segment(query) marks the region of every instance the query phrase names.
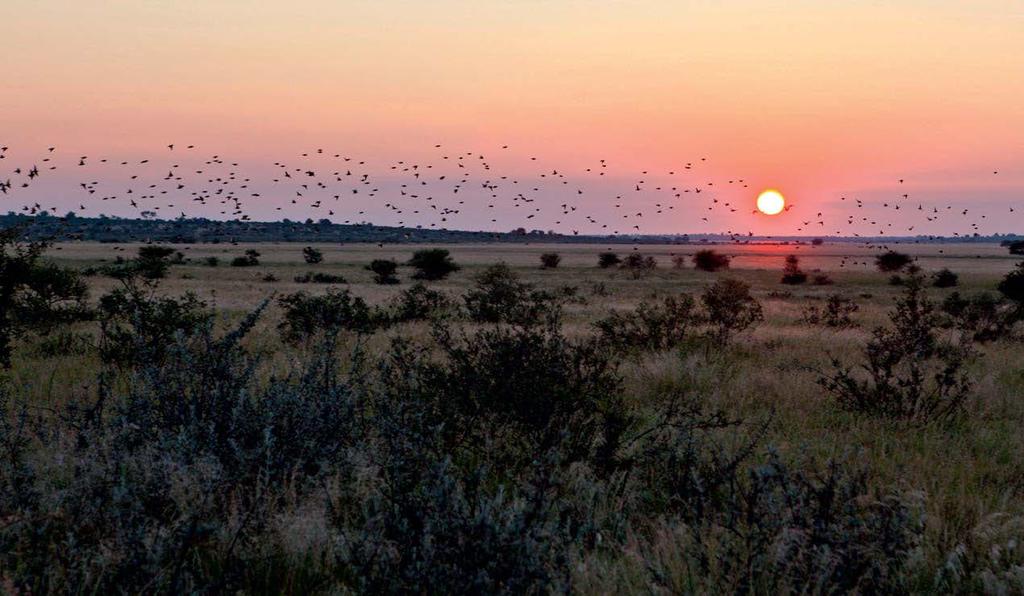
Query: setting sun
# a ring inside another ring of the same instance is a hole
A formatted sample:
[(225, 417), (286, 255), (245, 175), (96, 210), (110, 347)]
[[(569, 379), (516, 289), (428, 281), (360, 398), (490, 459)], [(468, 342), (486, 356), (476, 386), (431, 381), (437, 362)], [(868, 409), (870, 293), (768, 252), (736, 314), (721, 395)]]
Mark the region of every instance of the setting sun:
[(757, 199), (757, 206), (758, 210), (767, 215), (775, 215), (783, 211), (785, 207), (785, 200), (782, 194), (776, 190), (769, 189), (762, 192)]

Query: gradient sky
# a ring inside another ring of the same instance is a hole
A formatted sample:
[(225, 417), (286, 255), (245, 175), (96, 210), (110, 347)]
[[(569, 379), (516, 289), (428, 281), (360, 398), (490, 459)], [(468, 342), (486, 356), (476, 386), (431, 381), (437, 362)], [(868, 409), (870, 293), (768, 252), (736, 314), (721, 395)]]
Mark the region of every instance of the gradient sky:
[[(611, 198), (638, 179), (681, 186), (719, 180), (721, 201), (743, 206), (734, 213), (684, 206), (644, 221), (644, 232), (752, 231), (757, 234), (792, 233), (823, 211), (827, 232), (874, 233), (880, 220), (912, 233), (1024, 232), (1024, 6), (1018, 0), (761, 1), (456, 0), (259, 2), (254, 0), (4, 0), (0, 5), (2, 76), (0, 80), (0, 143), (11, 148), (0, 169), (30, 164), (52, 144), (67, 153), (147, 159), (172, 142), (245, 162), (254, 180), (273, 163), (319, 147), (380, 164), (435, 159), (434, 146), (493, 155), (494, 168), (525, 179), (539, 175), (531, 156), (573, 175), (572, 187), (586, 190), (596, 220), (618, 218)], [(9, 210), (30, 200), (77, 207), (77, 173), (62, 167), (33, 192), (3, 199)], [(264, 197), (248, 203), (255, 218), (318, 216), (262, 186)], [(971, 215), (931, 222), (881, 206), (905, 194), (915, 206), (968, 209)], [(794, 207), (775, 219), (749, 213), (758, 189), (779, 187)], [(525, 224), (511, 211), (495, 223), (470, 204), (451, 227), (507, 229)], [(371, 201), (343, 217), (395, 224), (394, 214), (375, 211)], [(666, 174), (703, 157), (708, 161), (685, 183)], [(603, 158), (609, 166), (608, 179), (589, 179), (583, 172)], [(82, 212), (130, 215), (121, 201)], [(848, 223), (853, 196), (865, 204), (857, 213), (877, 221)], [(562, 228), (546, 215), (527, 227)], [(748, 186), (721, 187), (725, 180), (741, 178)], [(644, 210), (654, 198), (630, 197)], [(562, 202), (554, 189), (542, 200)]]

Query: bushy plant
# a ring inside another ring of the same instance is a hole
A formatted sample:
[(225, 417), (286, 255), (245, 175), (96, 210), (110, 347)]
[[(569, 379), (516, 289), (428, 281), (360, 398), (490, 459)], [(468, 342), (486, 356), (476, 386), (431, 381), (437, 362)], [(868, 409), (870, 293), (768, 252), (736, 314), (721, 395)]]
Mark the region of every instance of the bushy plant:
[(656, 350), (664, 350), (682, 343), (700, 318), (696, 310), (696, 302), (689, 294), (667, 297), (659, 304), (640, 303), (634, 311), (614, 312), (595, 323), (602, 342), (617, 351), (628, 351), (633, 349)]
[(398, 265), (396, 261), (389, 259), (375, 259), (365, 268), (374, 273), (374, 279), (375, 283), (385, 285), (391, 285), (399, 283), (396, 273)]
[(218, 267), (220, 264), (220, 259), (215, 256), (209, 256), (204, 259), (204, 264), (209, 267)]
[(408, 263), (417, 270), (412, 278), (431, 281), (444, 279), (450, 274), (461, 268), (451, 257), (447, 249), (424, 249), (415, 252)]
[(730, 257), (723, 255), (712, 249), (704, 249), (698, 251), (693, 255), (692, 260), (696, 269), (709, 272), (716, 272), (723, 269), (728, 269), (730, 264)]
[[(175, 254), (175, 250), (172, 247), (156, 245), (146, 245), (138, 248), (138, 254), (133, 265), (141, 276), (147, 279), (159, 279), (165, 277), (167, 271), (172, 264), (172, 258)], [(181, 257), (176, 261), (181, 262)]]
[(890, 250), (877, 256), (875, 260), (876, 267), (880, 272), (887, 273), (898, 272), (914, 261), (909, 255)]
[(444, 293), (430, 288), (421, 283), (416, 283), (395, 297), (390, 306), (389, 311), (390, 320), (397, 322), (402, 322), (424, 320), (429, 320), (444, 313), (453, 311), (456, 307), (452, 299)]
[(1008, 247), (1009, 253), (1012, 255), (1024, 255), (1024, 241), (1014, 241), (1010, 243), (1009, 242)]
[(283, 321), (278, 325), (285, 339), (293, 343), (306, 342), (324, 333), (336, 333), (340, 330), (352, 331), (358, 334), (367, 334), (387, 324), (386, 318), (378, 311), (370, 307), (362, 298), (352, 295), (348, 289), (332, 289), (321, 295), (311, 295), (305, 292), (298, 292), (282, 296), (278, 300), (278, 304), (284, 311)]
[(561, 261), (560, 255), (556, 253), (544, 253), (540, 255), (541, 267), (544, 269), (550, 269), (557, 268)]
[(834, 373), (820, 376), (818, 383), (834, 397), (840, 407), (855, 412), (918, 424), (949, 420), (961, 415), (973, 386), (966, 365), (973, 352), (969, 345), (939, 338), (940, 323), (933, 305), (924, 292), (924, 278), (920, 275), (911, 275), (905, 285), (906, 289), (890, 316), (891, 326), (876, 328), (864, 350), (864, 361), (858, 372), (833, 358)]
[(557, 314), (559, 307), (555, 296), (543, 291), (537, 290), (530, 284), (522, 281), (518, 275), (506, 264), (502, 262), (489, 267), (475, 277), (475, 286), (466, 293), (463, 298), (466, 310), (472, 321), (493, 323), (506, 322), (527, 324), (533, 322), (538, 322), (541, 317)]
[(1024, 308), (1024, 261), (1018, 263), (1017, 267), (1005, 276), (1000, 282), (997, 287), (998, 291), (1008, 299), (1016, 303), (1022, 308)]
[(322, 263), (324, 259), (322, 251), (309, 246), (303, 248), (302, 252), (305, 263), (312, 265)]
[(958, 292), (953, 292), (942, 302), (941, 309), (948, 317), (950, 325), (971, 337), (974, 341), (983, 342), (994, 341), (1012, 336), (1016, 324), (1024, 319), (1024, 312), (1011, 302), (987, 292), (983, 292), (964, 297)]
[(806, 323), (813, 325), (821, 325), (836, 328), (847, 328), (857, 326), (851, 316), (859, 310), (859, 306), (851, 299), (838, 294), (832, 294), (827, 297), (824, 308), (819, 308), (814, 305), (810, 305), (803, 311), (802, 318)]
[(938, 288), (946, 288), (958, 286), (958, 275), (947, 268), (941, 270), (936, 272), (932, 275), (932, 286)]
[(700, 298), (705, 308), (707, 320), (711, 327), (710, 336), (716, 342), (722, 345), (727, 344), (733, 335), (752, 327), (763, 320), (763, 310), (760, 303), (751, 295), (749, 284), (735, 279), (728, 278), (717, 281), (705, 289)]
[(622, 262), (620, 258), (615, 252), (601, 252), (598, 257), (598, 266), (603, 269), (605, 269), (617, 266)]
[(631, 274), (634, 279), (638, 279), (653, 271), (657, 266), (657, 262), (654, 257), (634, 252), (627, 256), (621, 263), (620, 268), (627, 270)]
[(231, 262), (231, 266), (238, 267), (243, 267), (256, 266), (260, 264), (259, 257), (262, 255), (254, 249), (249, 249), (245, 251), (244, 256), (235, 257)]
[(812, 284), (820, 286), (828, 285), (832, 285), (835, 283), (830, 276), (826, 274), (815, 274), (812, 278)]
[(794, 255), (788, 255), (785, 259), (784, 273), (781, 282), (788, 285), (797, 285), (805, 283), (808, 277), (806, 273), (799, 269), (799, 258)]

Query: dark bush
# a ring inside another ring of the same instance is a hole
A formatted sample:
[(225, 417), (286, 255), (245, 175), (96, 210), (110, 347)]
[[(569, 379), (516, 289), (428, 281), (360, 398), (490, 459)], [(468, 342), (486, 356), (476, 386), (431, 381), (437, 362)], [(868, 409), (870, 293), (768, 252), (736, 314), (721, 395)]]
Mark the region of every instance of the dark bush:
[(734, 334), (750, 328), (763, 320), (763, 311), (760, 304), (750, 293), (750, 286), (744, 282), (727, 278), (715, 282), (702, 293), (701, 299), (706, 311), (707, 320), (712, 327), (710, 335), (715, 342), (725, 345)]
[(324, 259), (322, 251), (309, 246), (303, 248), (302, 252), (305, 263), (312, 265), (322, 263)]
[(617, 254), (612, 252), (604, 252), (599, 254), (598, 261), (598, 266), (603, 269), (605, 269), (619, 265), (621, 260)]
[(98, 313), (101, 331), (99, 353), (104, 362), (130, 368), (162, 365), (165, 359), (168, 347), (178, 338), (190, 338), (202, 332), (212, 321), (214, 313), (193, 293), (187, 292), (179, 298), (158, 296), (156, 286), (139, 282), (134, 278), (128, 278), (122, 281), (122, 286), (101, 297), (99, 302)]
[(680, 344), (687, 338), (687, 334), (699, 320), (694, 299), (689, 294), (682, 294), (678, 297), (667, 296), (662, 303), (652, 305), (642, 301), (634, 311), (614, 312), (607, 317), (596, 322), (595, 325), (599, 332), (601, 341), (613, 349), (621, 352), (635, 349), (652, 350), (664, 350)]
[(1009, 243), (1008, 247), (1010, 255), (1024, 255), (1024, 241), (1016, 241)]
[(341, 330), (350, 331), (360, 334), (368, 334), (386, 325), (386, 318), (382, 314), (368, 306), (362, 298), (352, 295), (348, 289), (331, 289), (325, 294), (316, 296), (301, 292), (286, 295), (278, 298), (278, 304), (284, 311), (284, 320), (278, 325), (286, 340), (293, 343), (306, 342), (324, 333), (335, 333)]
[(417, 270), (412, 278), (432, 281), (444, 279), (450, 274), (461, 269), (450, 256), (447, 249), (423, 249), (415, 252), (408, 264)]
[(211, 267), (216, 267), (220, 265), (220, 259), (215, 256), (209, 256), (204, 259), (204, 265)]
[(0, 368), (11, 367), (12, 342), (30, 331), (49, 332), (58, 326), (90, 317), (92, 313), (87, 304), (88, 288), (76, 271), (51, 264), (39, 263), (41, 256), (48, 244), (40, 242), (20, 242), (21, 229), (0, 230)]
[(656, 260), (651, 256), (647, 256), (634, 252), (627, 256), (622, 262), (620, 267), (630, 272), (634, 279), (638, 279), (654, 270), (657, 266)]
[(244, 256), (236, 257), (231, 261), (231, 266), (238, 267), (256, 266), (259, 265), (259, 257), (261, 256), (259, 252), (253, 249), (247, 249)]
[(723, 269), (728, 269), (730, 264), (730, 257), (718, 253), (714, 250), (710, 249), (705, 249), (697, 252), (693, 255), (692, 260), (696, 269), (709, 272), (716, 272)]
[(540, 259), (542, 268), (546, 269), (550, 269), (557, 268), (561, 262), (561, 258), (559, 254), (555, 253), (545, 253), (540, 255)]
[(398, 265), (396, 261), (388, 259), (375, 259), (365, 268), (374, 273), (374, 279), (377, 284), (388, 285), (398, 284), (400, 280), (395, 276)]
[(268, 272), (262, 276), (261, 281), (269, 283), (274, 283), (279, 281), (279, 279), (276, 275), (271, 272)]
[(470, 319), (477, 322), (529, 324), (539, 322), (540, 317), (558, 315), (559, 307), (557, 297), (546, 292), (535, 289), (532, 284), (521, 281), (520, 277), (505, 263), (498, 263), (489, 267), (475, 277), (475, 286), (466, 293), (463, 298)]
[(851, 315), (859, 310), (859, 306), (851, 299), (837, 294), (830, 294), (827, 299), (824, 308), (819, 309), (816, 305), (810, 305), (804, 310), (802, 318), (807, 323), (813, 325), (821, 325), (836, 328), (845, 328), (857, 326)]
[(890, 273), (899, 271), (914, 261), (909, 255), (890, 250), (876, 257), (875, 262), (877, 269), (884, 273)]
[(938, 288), (946, 288), (958, 286), (958, 275), (947, 268), (946, 268), (934, 273), (932, 277), (932, 286)]
[(941, 309), (949, 318), (949, 325), (967, 334), (978, 342), (994, 341), (1012, 336), (1016, 324), (1024, 319), (1024, 312), (1013, 303), (987, 292), (980, 293), (964, 298), (957, 292), (953, 292), (943, 301)]
[(833, 285), (834, 282), (829, 275), (825, 274), (817, 274), (813, 276), (812, 281), (813, 285), (823, 286), (828, 285)]
[[(159, 279), (165, 277), (167, 271), (172, 264), (172, 257), (175, 253), (174, 249), (166, 246), (152, 245), (146, 245), (138, 248), (138, 255), (133, 264), (141, 276), (147, 279)], [(180, 263), (184, 260), (179, 258), (174, 260)]]
[(819, 384), (834, 397), (841, 408), (869, 415), (920, 424), (953, 419), (961, 415), (973, 385), (965, 367), (972, 353), (969, 345), (941, 340), (938, 333), (940, 322), (932, 304), (924, 293), (924, 277), (912, 274), (905, 284), (906, 289), (890, 316), (891, 327), (877, 328), (864, 350), (865, 363), (858, 373), (833, 358), (834, 373), (819, 377)]
[(1018, 263), (1017, 268), (1007, 274), (997, 287), (998, 291), (1008, 299), (1016, 303), (1024, 310), (1024, 261)]
[(805, 283), (808, 277), (807, 274), (800, 270), (799, 265), (799, 258), (794, 255), (788, 255), (785, 259), (784, 273), (781, 282), (788, 285), (797, 285)]
[(429, 320), (445, 313), (453, 311), (457, 306), (445, 293), (431, 289), (421, 283), (416, 283), (395, 297), (390, 306), (390, 317), (392, 321), (401, 322), (424, 320)]
[(346, 278), (344, 276), (318, 272), (306, 272), (305, 274), (293, 277), (296, 283), (309, 283), (332, 284), (344, 284), (348, 283)]

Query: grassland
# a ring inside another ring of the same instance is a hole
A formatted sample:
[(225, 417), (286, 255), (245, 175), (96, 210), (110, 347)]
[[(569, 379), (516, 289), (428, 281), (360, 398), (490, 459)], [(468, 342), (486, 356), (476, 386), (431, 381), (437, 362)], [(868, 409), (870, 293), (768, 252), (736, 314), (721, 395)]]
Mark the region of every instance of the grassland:
[[(701, 350), (676, 349), (633, 357), (622, 366), (627, 396), (641, 402), (671, 391), (685, 392), (708, 405), (749, 421), (769, 421), (764, 442), (792, 461), (856, 458), (870, 469), (870, 483), (880, 494), (897, 488), (920, 499), (925, 529), (912, 586), (933, 586), (933, 575), (957, 548), (989, 549), (1020, 537), (1024, 513), (1024, 354), (1018, 341), (985, 343), (970, 368), (975, 387), (965, 416), (952, 425), (911, 426), (839, 410), (815, 382), (831, 356), (854, 363), (872, 328), (885, 323), (901, 287), (889, 285), (889, 276), (874, 270), (872, 259), (878, 249), (848, 245), (799, 246), (722, 246), (718, 250), (734, 256), (729, 272), (708, 273), (672, 266), (672, 256), (695, 252), (694, 246), (643, 246), (639, 250), (656, 258), (660, 267), (640, 279), (617, 269), (601, 270), (596, 265), (599, 251), (629, 252), (621, 247), (562, 245), (457, 245), (445, 246), (464, 269), (431, 286), (457, 297), (469, 288), (476, 273), (499, 260), (508, 263), (524, 280), (543, 288), (576, 285), (586, 301), (565, 306), (565, 326), (570, 336), (581, 337), (593, 333), (592, 324), (612, 310), (634, 308), (639, 302), (685, 292), (696, 294), (720, 277), (729, 276), (748, 282), (764, 308), (765, 321), (722, 352), (709, 356)], [(292, 278), (309, 270), (344, 275), (352, 292), (372, 304), (382, 304), (409, 286), (408, 269), (400, 268), (401, 285), (377, 286), (364, 266), (377, 257), (406, 261), (414, 249), (400, 245), (321, 245), (325, 262), (309, 266), (302, 261), (301, 244), (262, 244), (254, 245), (189, 245), (180, 247), (189, 263), (174, 266), (159, 291), (173, 296), (190, 290), (214, 304), (225, 327), (271, 296), (301, 290), (321, 293), (329, 286), (293, 283)], [(70, 396), (94, 393), (100, 363), (94, 355), (45, 358), (34, 354), (30, 340), (18, 352), (10, 378), (19, 395), (40, 406), (53, 406)], [(901, 245), (926, 272), (947, 267), (960, 275), (959, 288), (928, 290), (937, 302), (954, 290), (966, 293), (991, 289), (1018, 261), (996, 245), (917, 245)], [(585, 561), (577, 568), (576, 590), (597, 593), (615, 589), (646, 591), (628, 557), (613, 565)], [(807, 304), (820, 304), (832, 292), (853, 298), (859, 306), (854, 329), (835, 330), (807, 325), (800, 316)], [(81, 269), (112, 262), (116, 255), (133, 256), (137, 245), (67, 243), (55, 246), (48, 254), (58, 262)], [(273, 304), (249, 341), (271, 357), (269, 367), (287, 369), (296, 349), (282, 343), (275, 325), (280, 313)], [(799, 254), (803, 270), (826, 272), (836, 283), (828, 286), (784, 286), (779, 283), (783, 256)], [(374, 335), (367, 343), (370, 350), (384, 350), (392, 337), (427, 337), (427, 323), (406, 323)], [(260, 266), (231, 268), (226, 263), (250, 247), (261, 252)], [(96, 275), (88, 280), (95, 297), (116, 286), (117, 281)], [(539, 254), (558, 251), (563, 260), (557, 269), (540, 269)], [(664, 535), (665, 545), (634, 545), (635, 552), (671, 551), (672, 536)], [(201, 264), (209, 255), (221, 258), (218, 268)], [(269, 272), (280, 281), (262, 281)]]

